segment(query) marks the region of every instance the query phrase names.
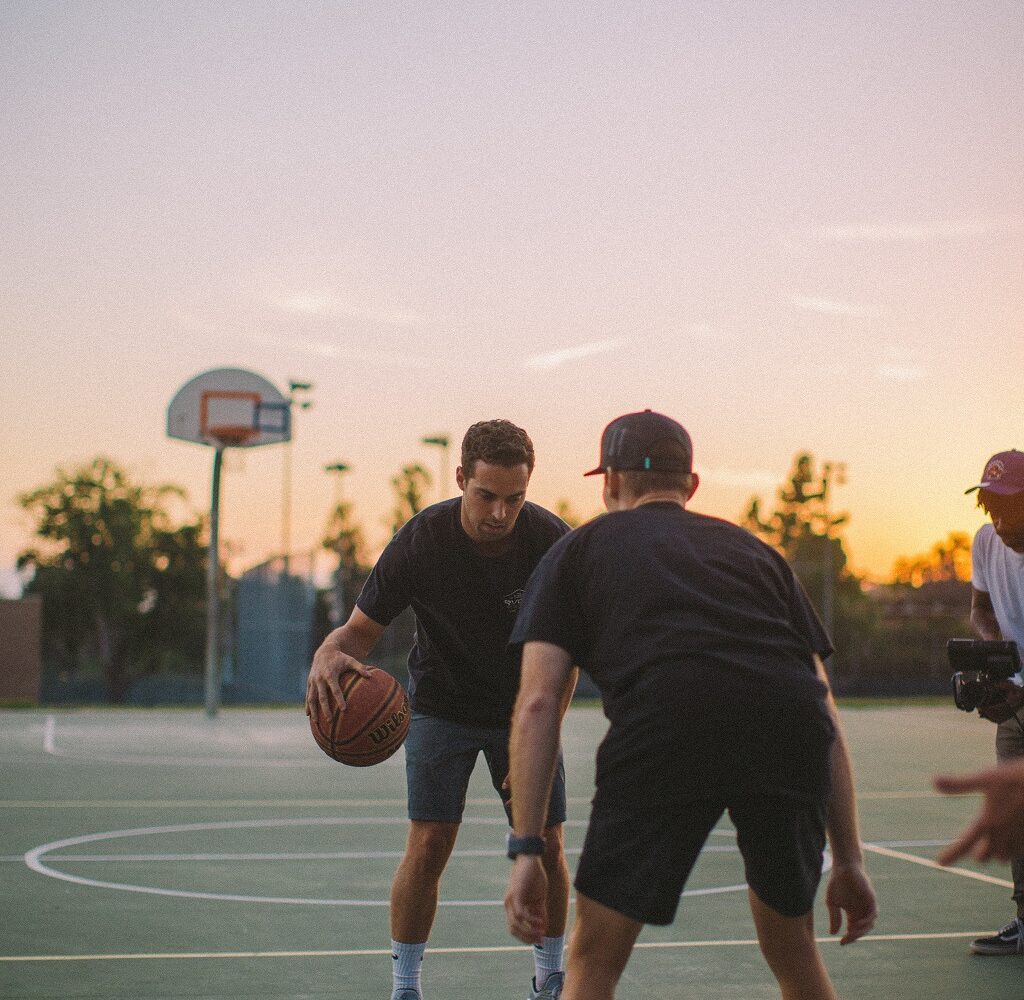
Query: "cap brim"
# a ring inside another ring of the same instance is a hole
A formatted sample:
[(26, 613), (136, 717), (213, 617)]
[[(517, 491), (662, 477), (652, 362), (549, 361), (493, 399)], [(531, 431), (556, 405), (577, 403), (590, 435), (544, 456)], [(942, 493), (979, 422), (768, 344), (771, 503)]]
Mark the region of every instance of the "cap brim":
[(989, 493), (1001, 496), (1011, 496), (1016, 495), (1024, 491), (1013, 483), (1005, 483), (1001, 481), (991, 481), (989, 482), (984, 482), (965, 491), (965, 495), (973, 492), (977, 490), (984, 490)]
[(604, 467), (599, 466), (589, 471), (584, 473), (584, 477), (589, 476), (595, 475), (602, 474), (606, 471)]

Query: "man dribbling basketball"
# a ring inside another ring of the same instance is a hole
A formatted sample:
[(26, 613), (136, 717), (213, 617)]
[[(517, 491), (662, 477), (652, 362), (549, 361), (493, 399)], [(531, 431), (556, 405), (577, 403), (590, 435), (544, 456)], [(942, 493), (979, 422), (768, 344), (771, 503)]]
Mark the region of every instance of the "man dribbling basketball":
[[(610, 1000), (643, 925), (672, 923), (683, 887), (708, 835), (727, 809), (735, 826), (760, 946), (787, 1000), (834, 1000), (835, 994), (815, 942), (812, 914), (827, 830), (834, 861), (827, 897), (833, 934), (848, 914), (844, 944), (864, 935), (875, 922), (875, 896), (863, 868), (849, 758), (821, 659), (831, 652), (830, 642), (791, 570), (779, 554), (736, 525), (685, 510), (699, 482), (692, 470), (692, 445), (685, 429), (669, 417), (649, 411), (621, 416), (605, 429), (597, 474), (604, 474), (604, 501), (610, 513), (563, 538), (544, 557), (529, 584), (511, 641), (524, 643), (521, 686), (512, 726), (511, 775), (514, 837), (538, 834), (555, 764), (560, 727), (558, 696), (575, 663), (588, 672), (600, 690), (610, 728), (597, 754), (596, 795), (576, 879), (576, 916), (568, 956), (563, 1000)], [(524, 942), (536, 942), (544, 925), (545, 872), (534, 858), (515, 859), (505, 902), (510, 931)]]
[[(329, 716), (332, 704), (344, 705), (338, 678), (348, 670), (366, 672), (363, 664), (387, 625), (409, 605), (416, 613), (416, 641), (408, 659), (413, 717), (405, 744), (410, 827), (405, 853), (392, 882), (390, 915), (393, 968), (392, 1000), (421, 1000), (420, 966), (437, 907), (440, 880), (456, 841), (470, 777), (480, 751), (485, 755), (493, 784), (508, 810), (508, 726), (519, 681), (519, 657), (507, 646), (526, 582), (546, 550), (569, 529), (555, 514), (525, 500), (534, 464), (534, 448), (526, 432), (504, 419), (476, 423), (466, 432), (456, 477), (463, 496), (435, 504), (413, 517), (392, 539), (375, 566), (347, 623), (330, 634), (315, 654), (307, 688), (307, 715), (317, 707)], [(534, 947), (535, 973), (529, 997), (556, 1000), (562, 991), (562, 945), (567, 914), (569, 881), (561, 834), (567, 805), (561, 761), (545, 804), (546, 815), (528, 849), (537, 854), (547, 876), (546, 917)], [(558, 700), (564, 714), (575, 686), (575, 671), (568, 670)]]

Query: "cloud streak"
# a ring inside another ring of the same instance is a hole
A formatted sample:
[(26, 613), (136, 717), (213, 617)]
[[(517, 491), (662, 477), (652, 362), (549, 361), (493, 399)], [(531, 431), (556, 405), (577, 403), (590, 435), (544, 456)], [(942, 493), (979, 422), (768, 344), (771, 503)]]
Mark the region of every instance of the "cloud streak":
[(864, 306), (818, 297), (807, 297), (793, 294), (789, 297), (791, 303), (796, 309), (828, 315), (864, 319), (876, 318), (879, 314), (879, 310), (874, 307)]
[(928, 223), (912, 224), (893, 222), (845, 225), (829, 225), (811, 229), (799, 230), (789, 234), (789, 238), (802, 241), (845, 243), (919, 243), (980, 237), (1009, 231), (1021, 227), (1022, 219), (1007, 217), (965, 220), (940, 220)]
[(911, 364), (885, 364), (877, 367), (876, 374), (880, 379), (900, 383), (919, 382), (927, 378), (928, 372), (924, 367)]
[(382, 325), (402, 327), (422, 326), (427, 322), (426, 318), (411, 310), (380, 308), (345, 296), (329, 295), (295, 295), (272, 300), (272, 304), (282, 311), (320, 318), (340, 318), (360, 320)]
[(556, 368), (576, 360), (613, 351), (627, 342), (622, 338), (592, 342), (533, 355), (524, 359), (524, 365), (529, 368), (544, 370)]
[(253, 334), (247, 338), (263, 345), (328, 359), (412, 369), (429, 370), (441, 369), (450, 370), (453, 366), (450, 362), (393, 351), (353, 348), (307, 337)]

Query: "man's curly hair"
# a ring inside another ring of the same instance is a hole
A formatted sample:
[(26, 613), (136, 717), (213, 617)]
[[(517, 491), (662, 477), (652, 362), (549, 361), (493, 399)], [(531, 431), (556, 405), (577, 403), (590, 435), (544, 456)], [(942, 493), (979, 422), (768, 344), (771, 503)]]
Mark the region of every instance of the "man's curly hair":
[(526, 464), (531, 474), (535, 463), (535, 455), (532, 441), (524, 430), (503, 418), (475, 423), (466, 431), (461, 448), (461, 466), (466, 479), (472, 478), (477, 460), (508, 467)]

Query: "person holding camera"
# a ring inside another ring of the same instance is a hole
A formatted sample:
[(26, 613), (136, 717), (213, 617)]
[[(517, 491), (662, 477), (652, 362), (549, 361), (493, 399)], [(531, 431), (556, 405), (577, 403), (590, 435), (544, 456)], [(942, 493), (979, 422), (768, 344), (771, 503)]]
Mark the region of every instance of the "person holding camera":
[[(976, 532), (972, 547), (972, 600), (970, 616), (972, 627), (982, 639), (1014, 641), (1024, 648), (1024, 453), (1015, 449), (994, 454), (986, 464), (981, 482), (965, 492), (978, 492), (977, 503), (991, 519)], [(1010, 679), (996, 682), (1002, 698), (978, 708), (978, 714), (996, 724), (996, 757), (1001, 764), (1024, 757), (1024, 678), (1018, 673)], [(1014, 889), (1012, 897), (1018, 911), (1014, 919), (993, 936), (976, 939), (970, 947), (978, 955), (1005, 955), (1024, 954), (1024, 854), (1010, 859)]]

